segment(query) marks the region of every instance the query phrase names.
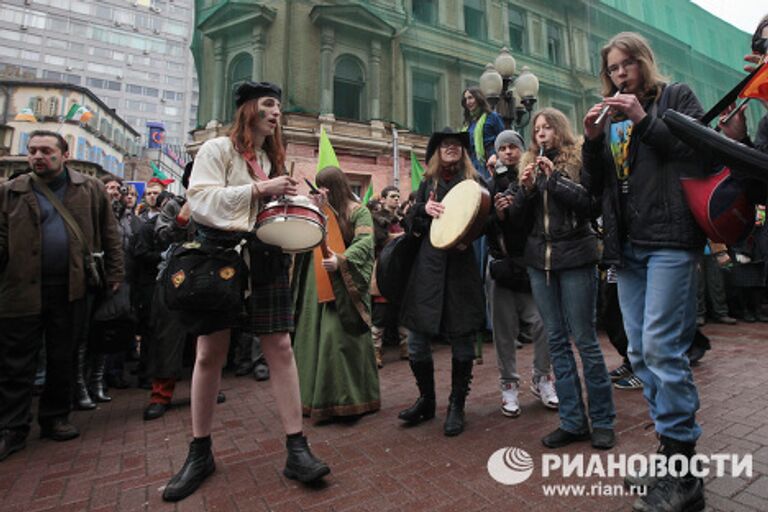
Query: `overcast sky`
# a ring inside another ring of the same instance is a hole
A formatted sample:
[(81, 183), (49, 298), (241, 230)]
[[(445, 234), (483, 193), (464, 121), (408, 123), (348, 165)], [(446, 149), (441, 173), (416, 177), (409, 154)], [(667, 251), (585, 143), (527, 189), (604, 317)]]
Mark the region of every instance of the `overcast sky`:
[(707, 10), (715, 15), (748, 33), (753, 33), (759, 22), (768, 12), (768, 2), (765, 0), (691, 0), (696, 4)]

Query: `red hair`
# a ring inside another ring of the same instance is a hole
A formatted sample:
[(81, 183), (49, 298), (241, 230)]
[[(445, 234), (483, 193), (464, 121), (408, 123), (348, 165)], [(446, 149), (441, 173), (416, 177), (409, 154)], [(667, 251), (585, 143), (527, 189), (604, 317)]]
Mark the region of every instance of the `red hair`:
[[(235, 149), (240, 153), (253, 153), (260, 148), (255, 147), (253, 128), (260, 119), (258, 101), (249, 101), (238, 107), (229, 135)], [(280, 124), (278, 123), (272, 135), (267, 136), (261, 149), (265, 151), (269, 159), (275, 176), (285, 174), (285, 150), (282, 141), (282, 133)]]

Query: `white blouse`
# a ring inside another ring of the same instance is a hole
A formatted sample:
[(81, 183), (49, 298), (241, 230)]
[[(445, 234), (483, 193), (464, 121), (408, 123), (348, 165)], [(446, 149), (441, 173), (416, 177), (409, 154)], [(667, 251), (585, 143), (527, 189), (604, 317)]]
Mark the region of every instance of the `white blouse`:
[[(251, 176), (247, 162), (235, 149), (229, 137), (223, 136), (206, 141), (199, 150), (194, 162), (187, 195), (193, 220), (197, 223), (225, 231), (238, 231), (245, 232), (253, 230), (260, 207), (260, 201), (252, 200), (252, 184), (260, 180)], [(264, 151), (258, 149), (256, 155), (267, 177), (271, 171), (271, 164)]]

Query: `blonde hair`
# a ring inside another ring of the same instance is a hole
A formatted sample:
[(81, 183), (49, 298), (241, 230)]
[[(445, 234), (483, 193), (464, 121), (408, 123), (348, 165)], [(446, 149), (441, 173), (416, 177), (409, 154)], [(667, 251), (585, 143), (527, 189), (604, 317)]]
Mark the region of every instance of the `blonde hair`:
[(618, 49), (637, 61), (642, 81), (642, 90), (638, 96), (643, 99), (657, 96), (668, 79), (661, 74), (657, 66), (654, 54), (647, 40), (640, 34), (633, 32), (622, 32), (612, 37), (601, 50), (601, 64), (600, 77), (602, 84), (602, 95), (606, 97), (614, 94), (618, 88), (612, 81), (607, 70), (607, 57), (611, 50)]
[[(440, 174), (440, 170), (444, 165), (440, 156), (439, 146), (427, 164), (423, 180), (432, 180), (436, 183)], [(479, 179), (480, 177), (476, 171), (469, 157), (467, 150), (461, 145), (462, 153), (462, 159), (456, 164), (462, 166), (463, 170), (461, 171), (464, 179)]]
[[(554, 132), (552, 146), (547, 149), (558, 149), (558, 153), (553, 162), (555, 169), (565, 173), (574, 181), (580, 181), (581, 165), (581, 145), (575, 135), (568, 119), (563, 112), (554, 108), (548, 107), (536, 112), (531, 121), (531, 141), (528, 149), (524, 154), (519, 165), (519, 169), (523, 169), (530, 163), (535, 161), (540, 151), (540, 147), (536, 140), (535, 133), (535, 126), (538, 118), (543, 117)], [(519, 177), (522, 179), (522, 172)]]

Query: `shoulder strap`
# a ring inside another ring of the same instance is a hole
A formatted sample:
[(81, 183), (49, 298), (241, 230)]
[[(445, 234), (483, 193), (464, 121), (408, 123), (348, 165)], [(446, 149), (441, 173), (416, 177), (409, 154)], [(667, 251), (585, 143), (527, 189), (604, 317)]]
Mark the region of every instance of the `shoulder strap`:
[(658, 101), (654, 103), (653, 111), (653, 115), (657, 117), (661, 117), (667, 109), (669, 104), (676, 104), (680, 89), (680, 82), (674, 82), (665, 86)]
[(89, 254), (93, 252), (82, 231), (79, 225), (56, 195), (50, 189), (44, 181), (40, 179), (38, 175), (30, 171), (30, 178), (34, 181), (38, 188), (46, 197), (51, 204), (59, 213), (63, 219), (80, 243), (84, 250)]

